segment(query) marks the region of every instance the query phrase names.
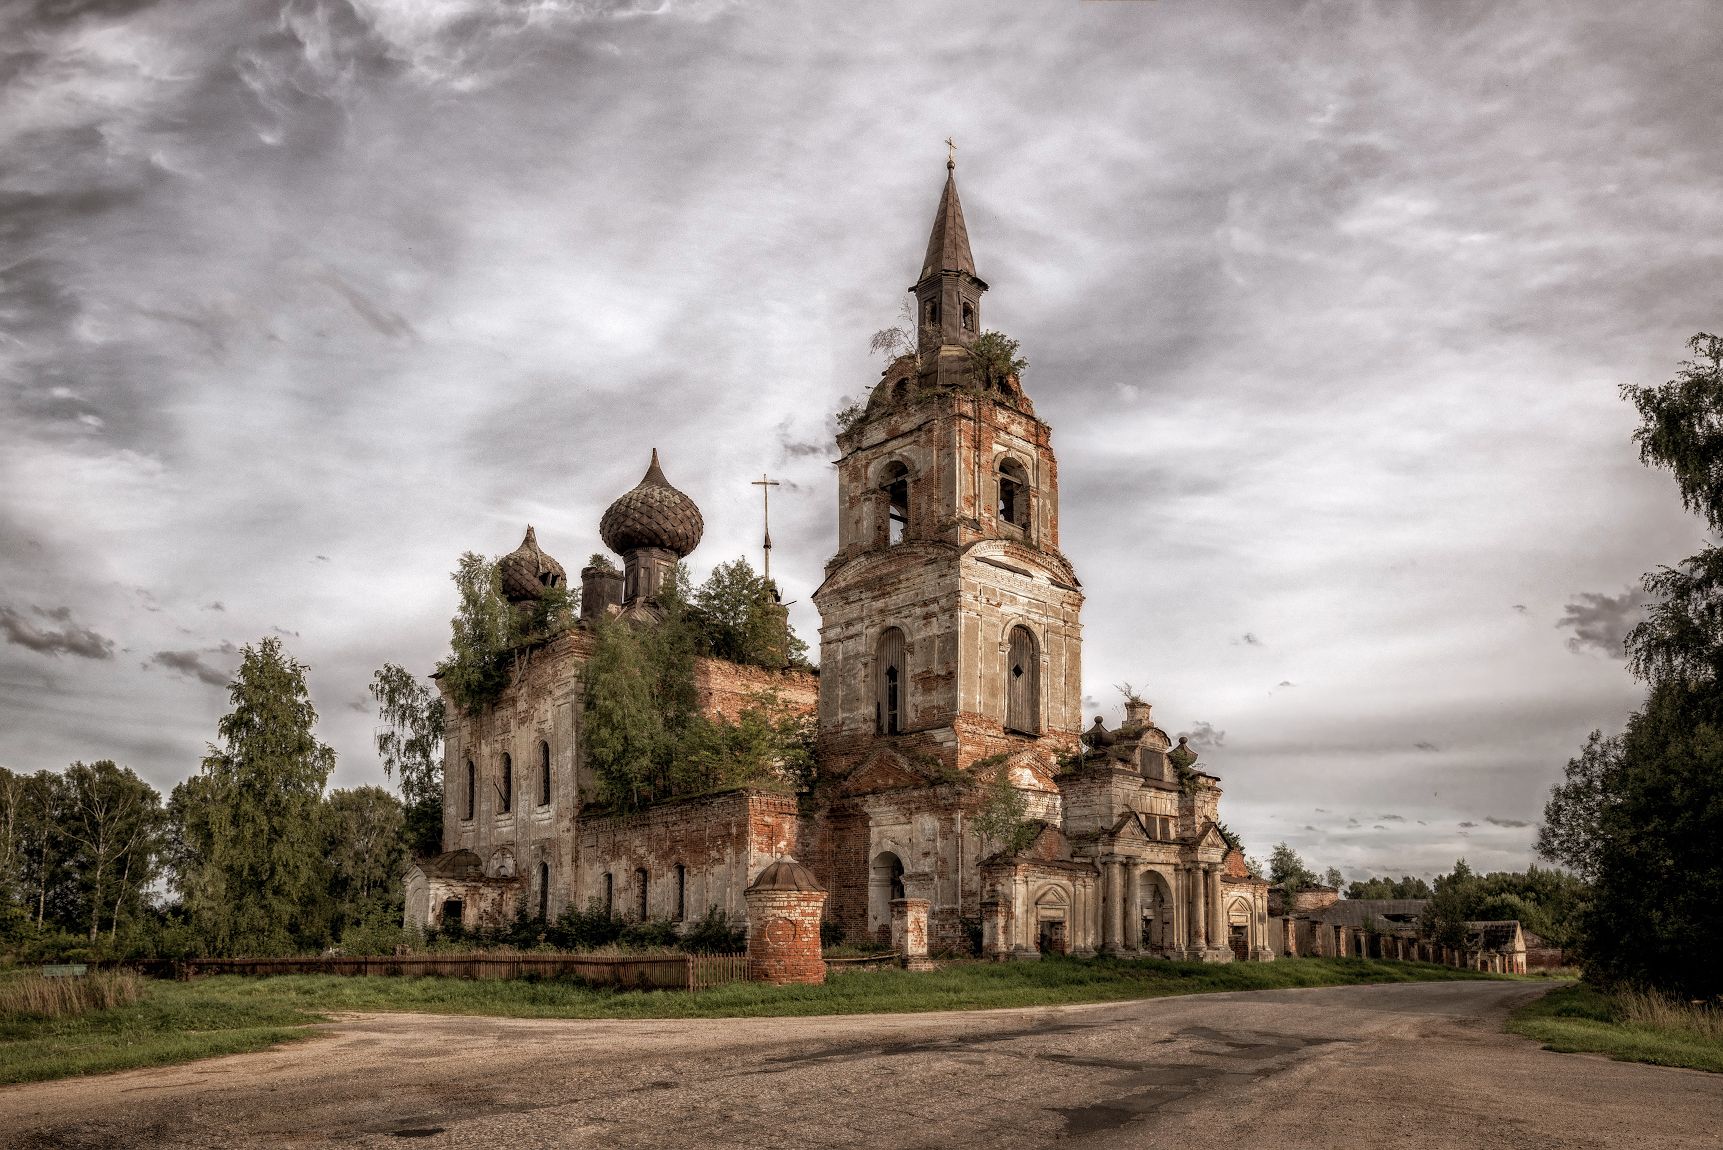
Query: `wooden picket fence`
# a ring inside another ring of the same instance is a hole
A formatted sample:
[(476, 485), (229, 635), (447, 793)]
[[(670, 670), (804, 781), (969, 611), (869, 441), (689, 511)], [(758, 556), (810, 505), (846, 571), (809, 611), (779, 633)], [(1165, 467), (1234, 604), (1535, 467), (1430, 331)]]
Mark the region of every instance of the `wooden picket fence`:
[(570, 977), (592, 985), (637, 989), (703, 989), (747, 979), (746, 955), (606, 955), (526, 953), (514, 954), (471, 953), (394, 956), (329, 956), (273, 958), (214, 958), (143, 964), (148, 973), (181, 979), (220, 974), (255, 976), (318, 974), (349, 976), (440, 977), (508, 979)]

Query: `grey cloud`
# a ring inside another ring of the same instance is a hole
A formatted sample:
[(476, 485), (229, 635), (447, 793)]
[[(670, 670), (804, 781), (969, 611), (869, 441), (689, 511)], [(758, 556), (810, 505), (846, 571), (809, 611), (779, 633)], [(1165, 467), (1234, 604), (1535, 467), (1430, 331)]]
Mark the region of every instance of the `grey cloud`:
[(1240, 636), (1240, 640), (1244, 645), (1260, 647), (1264, 645), (1261, 639), (1253, 633), (1248, 632)]
[(146, 665), (160, 666), (188, 678), (194, 678), (206, 684), (225, 688), (231, 680), (232, 671), (205, 660), (205, 656), (218, 653), (231, 654), (231, 650), (216, 649), (203, 651), (191, 650), (168, 650), (156, 652)]
[(1437, 744), (1427, 741), (1420, 741), (1413, 744), (1417, 750), (1425, 752), (1437, 752), (1441, 749)]
[(1390, 821), (1395, 822), (1402, 822), (1406, 821), (1404, 816), (1396, 814), (1380, 814), (1376, 817), (1386, 822)]
[(115, 641), (73, 621), (68, 607), (48, 609), (32, 607), (33, 613), (61, 626), (38, 626), (11, 607), (0, 607), (0, 630), (11, 643), (39, 653), (54, 656), (65, 654), (87, 659), (108, 660), (114, 657)]
[(1296, 687), (1295, 683), (1289, 680), (1283, 680), (1276, 686), (1283, 687)]
[(1613, 596), (1601, 593), (1581, 593), (1564, 606), (1564, 614), (1555, 626), (1574, 632), (1566, 641), (1568, 648), (1577, 653), (1590, 650), (1615, 658), (1625, 659), (1624, 642), (1628, 633), (1644, 616), (1645, 591), (1630, 587), (1618, 595)]
[(1528, 608), (1522, 604), (1513, 604), (1511, 608), (1515, 613), (1525, 615), (1529, 613)]
[(1525, 828), (1532, 825), (1529, 821), (1521, 820), (1500, 818), (1495, 816), (1487, 816), (1484, 821), (1492, 825), (1505, 828)]
[(1180, 732), (1180, 737), (1187, 737), (1191, 746), (1199, 750), (1217, 749), (1223, 747), (1226, 731), (1214, 729), (1211, 723), (1197, 720), (1189, 731)]
[(1463, 821), (1458, 824), (1459, 828), (1468, 829), (1475, 828), (1478, 824), (1470, 821)]
[(220, 612), (225, 612), (225, 605), (220, 601), (213, 601), (206, 605), (205, 609)]
[(405, 337), (415, 334), (412, 325), (398, 313), (382, 306), (341, 278), (333, 273), (325, 273), (315, 278), (340, 296), (363, 321), (379, 334), (389, 338)]

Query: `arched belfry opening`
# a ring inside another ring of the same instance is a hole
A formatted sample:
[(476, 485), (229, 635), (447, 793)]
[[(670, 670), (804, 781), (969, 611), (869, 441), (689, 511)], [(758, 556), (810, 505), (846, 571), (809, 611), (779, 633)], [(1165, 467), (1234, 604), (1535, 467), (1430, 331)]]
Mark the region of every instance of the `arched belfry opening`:
[(1029, 506), (1029, 485), (1026, 472), (1021, 463), (1011, 458), (1006, 458), (1000, 464), (998, 474), (998, 487), (997, 516), (1002, 525), (1016, 528), (1025, 533), (1030, 521)]
[(870, 929), (877, 932), (882, 929), (889, 930), (891, 919), (891, 901), (906, 897), (905, 868), (900, 857), (892, 851), (887, 850), (876, 854), (870, 863), (868, 901)]
[(901, 733), (905, 726), (906, 679), (904, 634), (899, 628), (889, 627), (882, 632), (877, 643), (875, 666), (876, 694), (876, 732), (883, 735), (895, 735)]
[(1027, 627), (1020, 624), (1012, 627), (1009, 637), (1006, 666), (1006, 709), (1005, 726), (1014, 732), (1035, 735), (1040, 732), (1040, 660), (1039, 645), (1033, 632)]
[(889, 547), (903, 542), (907, 535), (910, 509), (910, 477), (908, 467), (900, 461), (894, 461), (886, 466), (882, 473), (881, 487), (886, 507), (886, 542)]

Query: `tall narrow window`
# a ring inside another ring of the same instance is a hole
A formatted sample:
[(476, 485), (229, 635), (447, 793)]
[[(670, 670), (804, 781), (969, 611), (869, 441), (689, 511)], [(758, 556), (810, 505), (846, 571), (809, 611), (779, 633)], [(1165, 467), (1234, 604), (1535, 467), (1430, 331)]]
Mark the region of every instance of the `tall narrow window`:
[(601, 877), (601, 894), (604, 911), (607, 917), (614, 917), (614, 880), (613, 875), (607, 872)]
[(548, 921), (549, 913), (550, 871), (549, 863), (541, 861), (538, 868), (538, 918), (542, 921)]
[(636, 869), (635, 875), (636, 897), (635, 917), (641, 921), (645, 921), (648, 915), (648, 886), (649, 876), (645, 868)]
[(906, 536), (909, 519), (909, 470), (902, 462), (893, 462), (886, 467), (882, 477), (887, 506), (887, 544), (894, 545), (901, 543)]
[(966, 332), (973, 332), (975, 328), (975, 314), (973, 306), (967, 301), (961, 305), (961, 322), (962, 330)]
[(1005, 727), (1021, 733), (1034, 734), (1039, 733), (1039, 653), (1036, 638), (1029, 628), (1019, 625), (1012, 628), (1009, 638), (1007, 662), (1007, 709)]
[(540, 806), (548, 806), (551, 801), (551, 756), (548, 742), (541, 741), (540, 746), (539, 797), (538, 801)]
[(513, 788), (512, 759), (508, 753), (504, 753), (502, 757), (500, 787), (500, 808), (503, 813), (509, 813), (512, 809), (512, 792)]
[(1023, 528), (1027, 527), (1029, 517), (1027, 477), (1021, 464), (1011, 458), (1001, 462), (998, 478), (998, 501), (997, 514), (1001, 523)]
[(476, 798), (476, 768), (473, 760), (469, 759), (465, 763), (466, 770), (463, 818), (469, 820), (475, 818)]
[(903, 631), (893, 627), (881, 632), (876, 653), (876, 729), (879, 734), (895, 735), (901, 732), (903, 725), (906, 680)]
[(675, 921), (683, 921), (686, 915), (686, 867), (679, 863), (674, 867), (675, 890), (674, 917)]

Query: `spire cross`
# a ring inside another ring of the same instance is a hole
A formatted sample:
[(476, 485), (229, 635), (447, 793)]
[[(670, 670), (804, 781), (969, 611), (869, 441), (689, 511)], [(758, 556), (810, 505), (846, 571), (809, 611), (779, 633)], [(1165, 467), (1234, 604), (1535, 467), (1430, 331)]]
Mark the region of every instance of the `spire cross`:
[(945, 141), (948, 148), (948, 159), (947, 164), (948, 170), (954, 170), (956, 145), (953, 137), (948, 136)]
[(772, 544), (769, 532), (769, 488), (781, 485), (778, 481), (770, 480), (766, 473), (762, 473), (762, 480), (752, 481), (752, 485), (762, 487), (763, 505), (763, 578), (770, 581), (770, 555)]

